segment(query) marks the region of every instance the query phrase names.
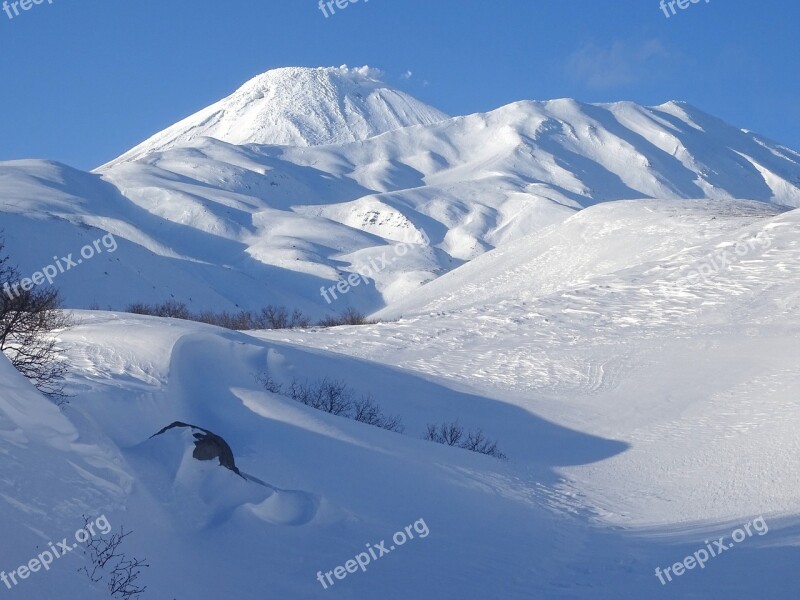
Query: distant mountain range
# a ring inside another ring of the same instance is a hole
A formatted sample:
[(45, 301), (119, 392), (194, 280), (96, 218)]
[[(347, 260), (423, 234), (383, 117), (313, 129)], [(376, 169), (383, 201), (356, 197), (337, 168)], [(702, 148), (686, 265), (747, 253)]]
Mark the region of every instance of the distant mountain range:
[[(380, 82), (371, 68), (283, 68), (255, 77), (230, 96), (172, 126), (90, 174), (47, 160), (0, 161), (0, 225), (5, 231), (7, 249), (23, 273), (31, 273), (110, 231), (120, 244), (118, 252), (101, 254), (58, 278), (69, 306), (121, 309), (133, 301), (181, 300), (196, 309), (254, 308), (271, 303), (295, 307), (315, 316), (340, 311), (350, 305), (369, 313), (406, 299), (420, 286), (490, 250), (559, 223), (586, 207), (608, 201), (645, 199), (750, 200), (789, 207), (800, 207), (800, 154), (780, 144), (736, 128), (680, 101), (647, 108), (633, 103), (587, 104), (570, 99), (517, 102), (490, 112), (454, 118)], [(371, 264), (369, 281), (328, 303), (320, 291)]]

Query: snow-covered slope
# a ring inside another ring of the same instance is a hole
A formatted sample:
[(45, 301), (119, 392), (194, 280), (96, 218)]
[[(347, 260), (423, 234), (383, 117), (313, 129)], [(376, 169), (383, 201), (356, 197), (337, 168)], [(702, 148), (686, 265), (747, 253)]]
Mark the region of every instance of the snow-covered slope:
[[(487, 569), (499, 556), (496, 546), (484, 542), (496, 535), (520, 547), (533, 537), (565, 545), (567, 533), (556, 528), (533, 480), (523, 484), (518, 479), (521, 467), (419, 439), (427, 421), (462, 414), (465, 403), (475, 412), (462, 420), (473, 428), (495, 407), (488, 399), (461, 393), (416, 377), (355, 360), (306, 351), (196, 324), (107, 313), (80, 312), (80, 325), (62, 337), (72, 369), (70, 392), (74, 394), (66, 413), (85, 441), (100, 436), (114, 447), (113, 458), (133, 483), (121, 506), (98, 494), (94, 504), (74, 501), (43, 525), (29, 505), (60, 501), (71, 491), (61, 482), (74, 472), (65, 459), (50, 466), (56, 477), (33, 474), (30, 479), (47, 489), (16, 486), (0, 478), (0, 507), (8, 518), (22, 523), (0, 550), (1, 563), (12, 568), (34, 553), (41, 538), (60, 539), (81, 525), (80, 514), (103, 511), (114, 526), (133, 531), (130, 549), (149, 560), (141, 578), (154, 596), (207, 599), (224, 596), (245, 600), (275, 595), (285, 598), (311, 598), (326, 591), (317, 579), (317, 570), (328, 571), (385, 539), (390, 552), (331, 591), (345, 598), (386, 597), (487, 593), (496, 585), (490, 577), (481, 585), (461, 573)], [(357, 394), (373, 393), (385, 411), (402, 413), (409, 435), (392, 433), (317, 411), (262, 389), (252, 375), (262, 372), (287, 385), (295, 378), (314, 380), (324, 377), (344, 379)], [(201, 463), (192, 458), (191, 438), (183, 430), (150, 437), (174, 421), (193, 423), (219, 434), (230, 444), (245, 479), (211, 461)], [(520, 426), (528, 424), (555, 443), (576, 443), (570, 462), (611, 455), (620, 448), (619, 444), (576, 434), (512, 409)], [(513, 582), (515, 572), (529, 568), (529, 556), (521, 554), (507, 564), (490, 567), (505, 582), (511, 598), (529, 593), (526, 580)], [(23, 583), (26, 599), (51, 599), (55, 580), (44, 574)], [(390, 536), (421, 520), (416, 536), (401, 548)], [(58, 565), (61, 578), (82, 581), (69, 564)], [(28, 412), (59, 415), (56, 408), (31, 404)], [(550, 477), (546, 464), (531, 466), (544, 480)], [(84, 484), (89, 491), (104, 485), (100, 479)], [(18, 401), (2, 379), (3, 395)], [(555, 564), (542, 552), (541, 567)], [(24, 531), (37, 525), (43, 530), (37, 535)], [(19, 469), (34, 465), (24, 460)]]
[[(0, 453), (2, 460), (0, 471), (0, 521), (4, 542), (0, 547), (0, 570), (4, 575), (48, 549), (48, 542), (56, 543), (84, 525), (82, 515), (98, 517), (105, 511), (120, 510), (133, 488), (134, 480), (118, 459), (118, 454), (101, 432), (91, 427), (88, 432), (74, 415), (65, 414), (15, 370), (4, 355), (0, 352)], [(107, 597), (102, 590), (91, 585), (87, 578), (75, 576), (75, 571), (85, 564), (81, 551), (57, 560), (51, 571), (31, 574), (32, 580), (17, 580), (21, 587), (11, 592), (2, 583), (0, 589), (4, 595), (16, 594), (26, 598), (48, 598), (57, 590), (63, 597), (97, 599)]]
[(186, 144), (205, 136), (236, 144), (274, 144), (298, 146), (344, 143), (368, 138), (391, 130), (418, 124), (429, 124), (445, 119), (447, 115), (398, 90), (389, 87), (378, 80), (380, 73), (368, 67), (352, 68), (342, 67), (306, 68), (291, 67), (272, 70), (253, 78), (229, 96), (190, 116), (141, 143), (109, 164), (135, 159), (150, 153)]
[[(786, 597), (798, 579), (788, 557), (795, 555), (800, 496), (796, 478), (798, 405), (800, 345), (800, 211), (782, 212), (754, 203), (628, 201), (596, 206), (545, 232), (492, 252), (439, 279), (417, 306), (406, 306), (401, 321), (336, 331), (262, 335), (386, 364), (463, 389), (475, 390), (577, 431), (626, 443), (625, 449), (609, 459), (555, 469), (565, 479), (556, 485), (561, 511), (584, 516), (604, 527), (621, 527), (639, 539), (675, 541), (671, 560), (647, 549), (636, 559), (602, 541), (587, 542), (597, 556), (614, 556), (619, 572), (606, 581), (600, 573), (608, 568), (585, 564), (575, 556), (566, 560), (571, 581), (560, 591), (548, 590), (543, 597), (594, 598), (708, 598), (720, 593), (732, 598)], [(741, 556), (749, 539), (699, 572), (662, 588), (652, 571), (673, 564), (698, 548), (761, 515), (774, 525), (750, 558)], [(535, 455), (569, 452), (573, 444), (556, 449), (544, 442), (532, 449)], [(763, 559), (771, 562), (770, 581), (763, 579)], [(482, 421), (488, 431), (502, 426), (492, 418)]]
[(445, 311), (455, 311), (485, 305), (506, 297), (522, 302), (534, 302), (543, 297), (584, 284), (596, 278), (663, 258), (693, 247), (703, 248), (724, 234), (730, 235), (753, 220), (778, 215), (787, 209), (764, 203), (720, 200), (675, 200), (671, 201), (628, 200), (599, 204), (576, 213), (564, 222), (548, 227), (534, 235), (526, 236), (488, 253), (441, 277), (378, 313), (381, 318), (393, 318)]
[(798, 448), (793, 426), (800, 416), (795, 400), (800, 382), (794, 366), (800, 358), (798, 307), (800, 299), (800, 210), (776, 214), (765, 206), (737, 202), (614, 202), (587, 210), (548, 231), (543, 238), (533, 236), (487, 255), (438, 280), (419, 304), (397, 312), (412, 315), (399, 321), (341, 332), (291, 333), (280, 338), (374, 360), (480, 389), (558, 423), (631, 444), (622, 455), (589, 467), (564, 470), (574, 492), (585, 496), (603, 520), (630, 525), (726, 518), (763, 512), (796, 513), (800, 508), (800, 489), (781, 474), (793, 470)]
[[(503, 598), (593, 599), (789, 597), (799, 583), (800, 487), (795, 476), (800, 319), (800, 214), (754, 201), (645, 201), (605, 203), (472, 262), (436, 283), (440, 295), (400, 322), (317, 331), (269, 332), (246, 335), (188, 322), (80, 310), (78, 327), (59, 334), (70, 369), (70, 404), (61, 415), (9, 369), (0, 372), (0, 405), (13, 422), (0, 428), (0, 438), (18, 476), (0, 478), (0, 512), (17, 523), (0, 550), (1, 564), (12, 568), (34, 556), (41, 541), (62, 538), (80, 525), (80, 513), (103, 511), (113, 525), (133, 530), (129, 548), (152, 565), (142, 573), (150, 594), (167, 597), (314, 598), (321, 594), (351, 598), (481, 598), (502, 592)], [(357, 395), (371, 394), (387, 413), (403, 415), (405, 433), (389, 432), (308, 408), (260, 386), (253, 375), (266, 374), (285, 388), (295, 379), (343, 379)], [(425, 424), (456, 419), (497, 439), (508, 462), (422, 441)], [(653, 572), (676, 562), (761, 516), (767, 525), (704, 566), (662, 586)], [(150, 437), (174, 421), (196, 424), (225, 438), (244, 476), (192, 457), (192, 440), (185, 431)], [(79, 555), (24, 582), (25, 598), (44, 600), (63, 585), (81, 586)], [(395, 549), (327, 589), (316, 579), (383, 540)], [(43, 423), (70, 439), (94, 469), (47, 446), (50, 435), (32, 435)], [(399, 547), (391, 536), (407, 527), (421, 534)], [(46, 523), (31, 507), (60, 506)]]
[(499, 183), (509, 179), (531, 195), (554, 199), (571, 206), (581, 207), (608, 200), (648, 198), (733, 198), (759, 200), (800, 207), (800, 153), (731, 126), (687, 104), (673, 101), (657, 107), (645, 107), (629, 102), (596, 105), (565, 99), (545, 102), (520, 101), (488, 113), (458, 117), (426, 127), (409, 128), (343, 147), (264, 149), (298, 164), (315, 166), (329, 172), (347, 174), (366, 187), (386, 192), (422, 186), (432, 187), (492, 178)]

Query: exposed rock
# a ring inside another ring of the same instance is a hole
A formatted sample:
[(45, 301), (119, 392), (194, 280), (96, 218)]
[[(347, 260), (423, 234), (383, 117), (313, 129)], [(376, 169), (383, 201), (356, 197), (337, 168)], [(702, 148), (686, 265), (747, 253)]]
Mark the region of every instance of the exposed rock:
[(202, 461), (212, 460), (217, 457), (221, 466), (229, 469), (241, 477), (244, 477), (236, 466), (232, 449), (226, 441), (221, 437), (208, 430), (197, 426), (176, 421), (154, 434), (151, 438), (160, 435), (173, 428), (188, 428), (193, 430), (193, 436), (195, 439), (195, 448), (193, 452), (193, 458)]

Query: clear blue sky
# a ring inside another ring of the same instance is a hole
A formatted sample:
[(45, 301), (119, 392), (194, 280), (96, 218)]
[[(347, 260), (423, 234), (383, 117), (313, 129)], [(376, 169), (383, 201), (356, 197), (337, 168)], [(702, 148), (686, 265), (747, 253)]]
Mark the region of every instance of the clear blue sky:
[(453, 115), (493, 109), (515, 100), (572, 97), (585, 101), (629, 100), (656, 105), (670, 99), (683, 99), (740, 127), (754, 130), (800, 150), (800, 8), (796, 0), (703, 0), (667, 19), (655, 0), (362, 0), (326, 19), (314, 0), (51, 0), (10, 19), (0, 11), (0, 115), (0, 159), (50, 158), (87, 170), (111, 159), (150, 135), (233, 91), (248, 78), (272, 68), (283, 66), (369, 65), (384, 70), (385, 80)]

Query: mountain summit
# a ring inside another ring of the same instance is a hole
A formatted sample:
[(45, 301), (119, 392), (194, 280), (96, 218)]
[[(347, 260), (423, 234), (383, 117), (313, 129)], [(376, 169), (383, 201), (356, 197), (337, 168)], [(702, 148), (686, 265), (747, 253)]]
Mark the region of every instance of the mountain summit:
[(239, 145), (252, 143), (299, 146), (338, 144), (361, 140), (392, 130), (414, 125), (427, 125), (449, 118), (446, 114), (418, 100), (379, 81), (380, 71), (367, 67), (351, 68), (343, 66), (314, 68), (289, 67), (272, 70), (253, 78), (232, 94), (158, 133), (105, 166), (138, 158), (146, 154), (182, 145), (204, 136)]

